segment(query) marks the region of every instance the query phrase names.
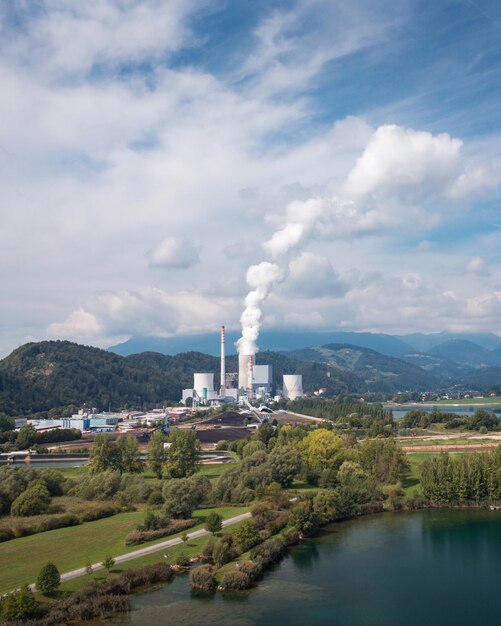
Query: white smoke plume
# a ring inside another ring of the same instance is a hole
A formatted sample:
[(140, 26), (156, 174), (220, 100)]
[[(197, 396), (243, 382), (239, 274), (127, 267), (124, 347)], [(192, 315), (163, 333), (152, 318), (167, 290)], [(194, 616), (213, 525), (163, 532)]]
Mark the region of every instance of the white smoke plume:
[(299, 254), (307, 242), (314, 239), (331, 239), (358, 236), (390, 229), (407, 228), (413, 223), (416, 228), (422, 222), (433, 223), (439, 218), (420, 206), (423, 201), (437, 197), (450, 198), (459, 181), (467, 175), (460, 153), (462, 142), (445, 134), (435, 135), (391, 125), (384, 125), (375, 130), (364, 151), (355, 164), (335, 197), (314, 197), (304, 201), (294, 201), (286, 207), (283, 223), (263, 246), (264, 251), (273, 259), (274, 263), (265, 262), (250, 267), (247, 274), (247, 283), (252, 290), (245, 299), (245, 309), (241, 317), (242, 337), (236, 344), (239, 353), (255, 355), (262, 316), (262, 305), (275, 285), (285, 280), (291, 256)]
[(252, 290), (248, 294), (245, 300), (245, 308), (240, 319), (242, 326), (242, 336), (237, 343), (237, 349), (240, 354), (254, 355), (257, 351), (257, 340), (261, 326), (262, 310), (262, 304), (268, 296), (275, 285), (284, 280), (285, 276), (285, 272), (279, 265), (268, 262), (262, 262), (259, 264), (249, 267), (246, 278), (247, 283)]

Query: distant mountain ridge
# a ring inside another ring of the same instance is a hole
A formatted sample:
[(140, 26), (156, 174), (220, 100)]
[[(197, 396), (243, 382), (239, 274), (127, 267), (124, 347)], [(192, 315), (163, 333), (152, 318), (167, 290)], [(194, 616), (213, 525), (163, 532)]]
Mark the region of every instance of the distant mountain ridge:
[(354, 373), (358, 378), (362, 379), (368, 390), (378, 390), (382, 392), (390, 392), (396, 390), (426, 390), (438, 388), (440, 384), (439, 379), (432, 374), (417, 366), (398, 358), (383, 355), (373, 350), (347, 344), (329, 344), (305, 349), (292, 351), (287, 354), (297, 360), (321, 362), (340, 369)]
[[(260, 332), (259, 343), (261, 350), (288, 351), (336, 343), (371, 349), (388, 356), (401, 357), (413, 353), (427, 353), (436, 346), (453, 340), (468, 341), (490, 351), (501, 350), (501, 337), (491, 333), (450, 333), (446, 332), (429, 334), (417, 333), (406, 335), (392, 335), (381, 333), (337, 331), (292, 331), (267, 330)], [(109, 347), (108, 351), (125, 356), (141, 352), (149, 351), (172, 355), (181, 352), (198, 351), (215, 356), (219, 355), (220, 349), (218, 328), (214, 332), (165, 338), (152, 336), (141, 336), (131, 337), (128, 341)], [(235, 354), (234, 344), (241, 334), (236, 331), (226, 331), (226, 348), (228, 354)]]
[[(324, 345), (330, 343), (342, 343), (369, 348), (390, 356), (401, 356), (415, 348), (399, 338), (384, 334), (363, 332), (345, 332), (305, 331), (301, 332), (285, 331), (265, 331), (260, 332), (259, 343), (261, 350), (268, 350), (280, 352), (298, 349), (316, 345)], [(171, 355), (192, 350), (200, 351), (217, 357), (220, 353), (219, 331), (215, 329), (214, 333), (207, 333), (166, 338), (150, 336), (139, 336), (131, 338), (126, 342), (109, 347), (108, 351), (125, 356), (139, 352), (152, 351)], [(226, 330), (226, 349), (228, 354), (235, 354), (234, 343), (240, 338), (240, 332)]]

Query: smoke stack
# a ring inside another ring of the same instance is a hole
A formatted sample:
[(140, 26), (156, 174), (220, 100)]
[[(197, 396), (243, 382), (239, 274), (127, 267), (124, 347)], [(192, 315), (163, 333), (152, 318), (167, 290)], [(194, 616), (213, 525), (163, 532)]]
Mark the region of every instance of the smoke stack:
[(253, 356), (249, 354), (248, 367), (248, 397), (249, 401), (252, 400), (253, 394)]
[(225, 381), (225, 327), (223, 324), (221, 327), (221, 372), (220, 393), (221, 399), (224, 400), (226, 396)]

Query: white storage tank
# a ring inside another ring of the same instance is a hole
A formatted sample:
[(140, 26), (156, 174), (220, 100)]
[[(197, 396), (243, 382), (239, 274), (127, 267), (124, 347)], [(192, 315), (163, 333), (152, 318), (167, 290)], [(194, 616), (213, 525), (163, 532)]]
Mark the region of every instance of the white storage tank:
[(295, 375), (283, 375), (283, 397), (286, 399), (294, 400), (294, 399), (303, 397), (302, 375)]

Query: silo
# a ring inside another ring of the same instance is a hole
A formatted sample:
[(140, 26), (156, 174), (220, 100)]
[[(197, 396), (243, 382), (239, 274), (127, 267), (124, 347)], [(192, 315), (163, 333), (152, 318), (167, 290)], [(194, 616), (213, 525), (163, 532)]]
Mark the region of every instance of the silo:
[(303, 395), (302, 379), (302, 375), (283, 375), (283, 398), (293, 400), (297, 398), (301, 398)]
[(194, 373), (194, 388), (199, 398), (208, 399), (212, 399), (214, 396), (214, 373)]

